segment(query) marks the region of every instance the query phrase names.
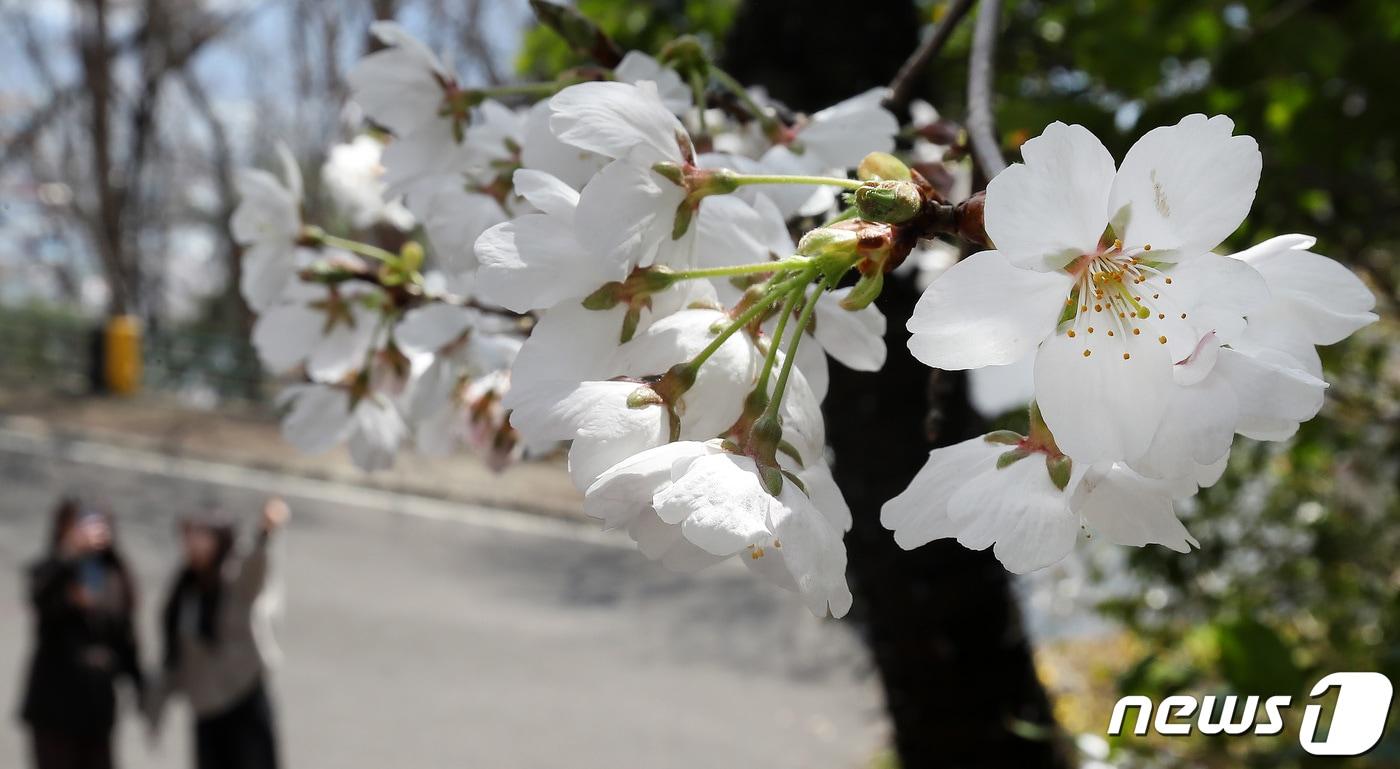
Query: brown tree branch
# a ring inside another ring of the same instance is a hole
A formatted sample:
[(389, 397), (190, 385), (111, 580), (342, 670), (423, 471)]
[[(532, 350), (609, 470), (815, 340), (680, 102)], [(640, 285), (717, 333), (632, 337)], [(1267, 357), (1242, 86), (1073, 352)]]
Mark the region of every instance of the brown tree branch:
[(975, 26), (969, 65), (967, 129), (974, 159), (986, 179), (990, 180), (1007, 167), (995, 132), (991, 104), (991, 96), (996, 46), (1000, 16), (1000, 0), (982, 0)]
[(975, 0), (951, 0), (943, 16), (933, 27), (928, 35), (904, 63), (889, 85), (891, 93), (884, 105), (891, 109), (898, 109), (906, 105), (910, 98), (913, 86), (919, 75), (924, 72), (929, 64), (950, 38), (952, 32), (969, 11)]

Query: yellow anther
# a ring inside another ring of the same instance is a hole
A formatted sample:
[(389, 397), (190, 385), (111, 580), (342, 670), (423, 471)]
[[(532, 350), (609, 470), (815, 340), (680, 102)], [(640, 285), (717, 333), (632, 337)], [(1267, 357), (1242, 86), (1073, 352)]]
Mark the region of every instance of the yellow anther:
[(1107, 333), (1108, 336), (1112, 337), (1115, 335), (1114, 332), (1115, 331), (1109, 330)]
[(1129, 360), (1130, 358), (1130, 354), (1126, 352), (1124, 353), (1123, 354), (1123, 359), (1125, 360)]
[(756, 560), (764, 557), (764, 549), (761, 547), (754, 547), (751, 553), (751, 559)]
[(1151, 244), (1144, 244), (1143, 249), (1145, 251), (1150, 251), (1153, 249), (1152, 248)]
[(1091, 349), (1085, 349), (1083, 353), (1083, 357), (1090, 357), (1091, 353)]
[(1087, 328), (1087, 332), (1091, 334), (1094, 333), (1094, 327), (1090, 326), (1088, 327)]
[(1072, 329), (1067, 332), (1068, 337), (1072, 338), (1076, 337), (1076, 332)]
[(1137, 328), (1133, 328), (1132, 331), (1133, 335), (1140, 335), (1141, 333), (1141, 329)]
[(1166, 279), (1165, 277), (1165, 282), (1168, 286), (1169, 285), (1173, 283), (1173, 279), (1171, 277), (1167, 277)]
[(1165, 336), (1159, 336), (1158, 341), (1162, 344), (1166, 344), (1167, 342), (1167, 337)]

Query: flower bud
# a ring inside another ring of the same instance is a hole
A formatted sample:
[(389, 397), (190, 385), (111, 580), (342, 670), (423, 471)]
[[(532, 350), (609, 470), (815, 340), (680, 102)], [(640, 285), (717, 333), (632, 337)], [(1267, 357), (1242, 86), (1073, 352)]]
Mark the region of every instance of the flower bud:
[(912, 181), (890, 181), (868, 182), (855, 191), (855, 204), (861, 218), (870, 221), (890, 223), (902, 223), (915, 217), (922, 210), (923, 200), (917, 187)]
[(677, 71), (683, 78), (687, 78), (692, 72), (707, 77), (708, 75), (709, 58), (701, 41), (693, 35), (683, 35), (673, 40), (664, 46), (657, 57), (659, 62)]
[(411, 273), (419, 271), (423, 265), (424, 259), (424, 249), (417, 241), (407, 241), (400, 250), (400, 257), (402, 266), (405, 271)]
[(878, 181), (889, 180), (906, 181), (912, 178), (909, 168), (901, 161), (893, 155), (883, 152), (873, 152), (864, 157), (857, 169), (857, 178), (863, 181)]
[(854, 230), (830, 227), (820, 227), (807, 232), (800, 240), (797, 247), (797, 254), (820, 260), (829, 259), (854, 260), (858, 254), (859, 236)]

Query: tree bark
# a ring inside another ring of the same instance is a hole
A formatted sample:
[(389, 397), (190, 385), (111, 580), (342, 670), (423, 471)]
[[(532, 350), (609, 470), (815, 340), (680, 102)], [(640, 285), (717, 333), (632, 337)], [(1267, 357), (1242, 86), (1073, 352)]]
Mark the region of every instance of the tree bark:
[[(1053, 714), (1036, 672), (1010, 576), (988, 552), (970, 552), (953, 542), (940, 541), (911, 552), (902, 551), (878, 521), (882, 503), (905, 489), (934, 445), (948, 445), (982, 432), (983, 425), (967, 405), (964, 375), (930, 371), (908, 354), (905, 324), (919, 295), (909, 282), (891, 278), (877, 304), (889, 319), (887, 365), (878, 374), (855, 373), (832, 362), (831, 386), (826, 402), (828, 435), (835, 452), (834, 472), (856, 519), (847, 540), (850, 578), (856, 597), (855, 619), (864, 624), (894, 729), (894, 743), (903, 769), (934, 767), (1055, 768), (1069, 765), (1055, 740), (1026, 735), (1053, 733)], [(881, 13), (860, 13), (842, 0), (751, 0), (742, 7), (728, 40), (726, 69), (744, 81), (763, 83), (773, 95), (795, 109), (814, 110), (888, 81), (918, 41), (919, 18), (912, 2), (881, 4)]]

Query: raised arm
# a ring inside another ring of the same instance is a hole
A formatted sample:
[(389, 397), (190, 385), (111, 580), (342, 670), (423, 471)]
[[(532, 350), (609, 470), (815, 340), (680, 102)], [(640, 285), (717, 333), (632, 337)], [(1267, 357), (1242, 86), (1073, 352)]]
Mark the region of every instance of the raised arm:
[(276, 496), (268, 499), (264, 506), (259, 531), (252, 549), (243, 560), (234, 588), (239, 599), (249, 602), (257, 598), (266, 585), (272, 557), (272, 551), (276, 546), (274, 541), (290, 516), (290, 509), (284, 501)]

